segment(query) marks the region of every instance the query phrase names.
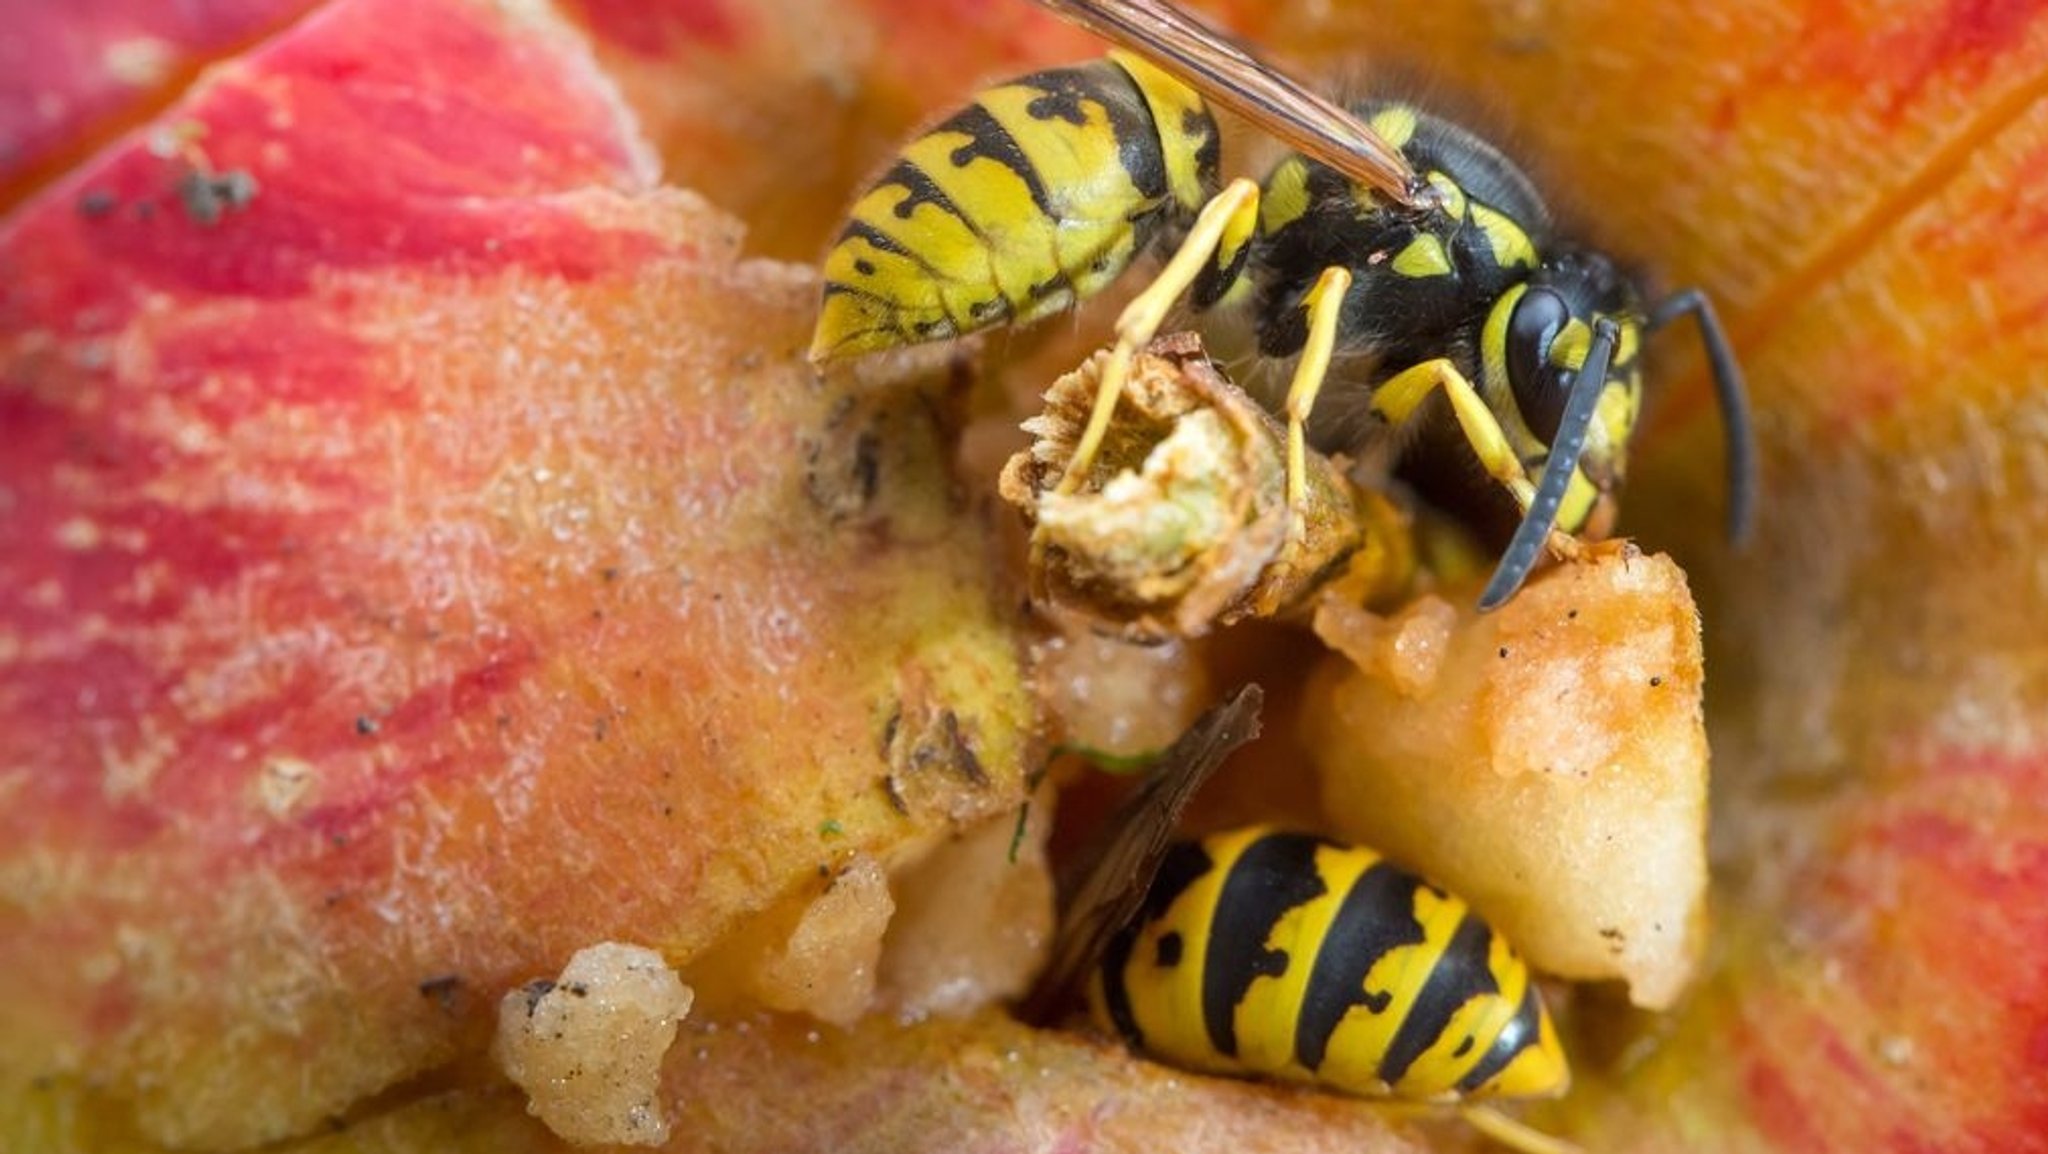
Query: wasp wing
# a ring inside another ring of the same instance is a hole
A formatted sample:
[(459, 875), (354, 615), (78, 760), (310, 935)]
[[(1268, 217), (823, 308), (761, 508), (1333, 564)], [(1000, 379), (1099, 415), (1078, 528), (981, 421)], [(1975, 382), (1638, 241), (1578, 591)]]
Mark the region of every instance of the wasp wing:
[(1045, 1024), (1074, 999), (1114, 934), (1136, 916), (1167, 849), (1187, 802), (1229, 754), (1256, 737), (1264, 692), (1256, 685), (1245, 685), (1228, 701), (1209, 710), (1171, 747), (1142, 785), (1111, 815), (1056, 880), (1061, 916), (1050, 962), (1019, 1011), (1024, 1021)]
[(1234, 112), (1296, 150), (1339, 171), (1408, 207), (1420, 205), (1424, 186), (1401, 152), (1352, 114), (1255, 57), (1219, 29), (1163, 0), (1038, 0), (1045, 8), (1180, 77), (1215, 103)]

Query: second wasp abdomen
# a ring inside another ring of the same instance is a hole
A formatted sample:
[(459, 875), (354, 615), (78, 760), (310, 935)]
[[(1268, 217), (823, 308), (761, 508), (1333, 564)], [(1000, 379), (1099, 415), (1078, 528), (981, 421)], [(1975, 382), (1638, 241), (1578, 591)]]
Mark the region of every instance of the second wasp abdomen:
[(1525, 964), (1464, 903), (1363, 849), (1257, 826), (1175, 846), (1162, 865), (1138, 920), (1111, 943), (1090, 995), (1098, 1016), (1135, 1046), (1167, 1062), (1213, 1072), (1283, 1078), (1361, 1095), (1444, 1102), (1489, 1097), (1535, 1097), (1562, 1093), (1570, 1078), (1561, 1047)]
[(1037, 73), (981, 92), (973, 103), (912, 142), (853, 207), (848, 224), (824, 262), (824, 301), (810, 356), (822, 360), (955, 336), (1000, 324), (1030, 321), (1064, 310), (1112, 281), (1170, 220), (1191, 218), (1216, 185), (1217, 131), (1198, 95), (1175, 79), (1133, 58), (1114, 54), (1091, 64)]

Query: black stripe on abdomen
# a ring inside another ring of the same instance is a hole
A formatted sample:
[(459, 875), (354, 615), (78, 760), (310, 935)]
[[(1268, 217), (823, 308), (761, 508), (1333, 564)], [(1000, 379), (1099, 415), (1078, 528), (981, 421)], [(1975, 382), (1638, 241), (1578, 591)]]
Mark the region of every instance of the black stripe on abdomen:
[(1212, 915), (1202, 978), (1202, 1014), (1210, 1041), (1217, 1054), (1236, 1057), (1235, 1010), (1257, 978), (1278, 976), (1296, 962), (1283, 951), (1266, 948), (1274, 926), (1293, 909), (1327, 891), (1315, 867), (1315, 851), (1325, 842), (1299, 834), (1272, 834), (1251, 843), (1232, 864), (1219, 893)]
[(893, 207), (893, 215), (900, 220), (910, 220), (920, 205), (928, 204), (945, 213), (961, 220), (971, 229), (976, 226), (922, 167), (906, 159), (898, 161), (877, 183), (877, 187), (897, 186), (904, 189), (907, 195)]
[(1132, 1047), (1142, 1050), (1145, 1046), (1143, 1034), (1133, 1011), (1126, 979), (1126, 969), (1134, 949), (1141, 923), (1133, 922), (1114, 936), (1105, 948), (1101, 964), (1100, 977), (1103, 984), (1103, 1006), (1114, 1028)]
[(1540, 1042), (1543, 1010), (1537, 986), (1533, 980), (1527, 984), (1524, 996), (1515, 1014), (1497, 1035), (1481, 1059), (1459, 1082), (1457, 1088), (1461, 1094), (1470, 1094), (1500, 1073), (1524, 1050), (1537, 1046)]
[[(1213, 860), (1201, 844), (1190, 840), (1172, 843), (1160, 861), (1138, 911), (1124, 928), (1112, 937), (1100, 962), (1105, 1010), (1118, 1032), (1135, 1048), (1145, 1048), (1143, 1033), (1132, 1007), (1128, 985), (1128, 971), (1141, 931), (1161, 919), (1190, 885), (1216, 868)], [(1170, 963), (1159, 961), (1161, 969), (1180, 964), (1178, 956)]]
[(1367, 991), (1365, 981), (1373, 966), (1392, 949), (1425, 942), (1424, 929), (1414, 913), (1415, 895), (1421, 884), (1419, 879), (1382, 860), (1361, 873), (1346, 894), (1316, 957), (1296, 1025), (1295, 1058), (1306, 1070), (1318, 1070), (1326, 1055), (1329, 1041), (1352, 1007), (1362, 1005), (1377, 1016), (1390, 1010), (1391, 991)]
[(1476, 996), (1500, 992), (1487, 962), (1493, 931), (1469, 912), (1462, 920), (1422, 986), (1381, 1061), (1378, 1075), (1390, 1088), (1402, 1079), (1414, 1062), (1441, 1037), (1457, 1010)]
[(1035, 208), (1043, 215), (1057, 219), (1042, 178), (1007, 127), (984, 106), (975, 103), (942, 124), (938, 131), (963, 134), (970, 139), (950, 152), (949, 158), (955, 167), (964, 169), (976, 159), (988, 159), (1014, 173), (1024, 184)]

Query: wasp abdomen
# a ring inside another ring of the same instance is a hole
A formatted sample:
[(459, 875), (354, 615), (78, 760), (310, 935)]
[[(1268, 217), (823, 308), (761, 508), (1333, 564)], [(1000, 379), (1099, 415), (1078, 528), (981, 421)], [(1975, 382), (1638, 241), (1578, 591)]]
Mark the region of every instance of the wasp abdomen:
[(1223, 1073), (1281, 1078), (1362, 1095), (1445, 1102), (1561, 1094), (1570, 1079), (1562, 1049), (1525, 964), (1464, 903), (1363, 849), (1255, 826), (1176, 846), (1163, 863), (1140, 916), (1107, 950), (1092, 993), (1099, 1016), (1139, 1048), (1174, 1064)]
[(1089, 64), (1037, 73), (985, 90), (969, 105), (905, 147), (893, 165), (854, 205), (845, 229), (824, 262), (824, 303), (810, 356), (820, 360), (956, 336), (1000, 324), (1027, 322), (1064, 310), (1110, 282), (1171, 222), (1190, 218), (1214, 189), (1217, 143), (1215, 127), (1200, 98), (1179, 81), (1133, 58), (1114, 54)]

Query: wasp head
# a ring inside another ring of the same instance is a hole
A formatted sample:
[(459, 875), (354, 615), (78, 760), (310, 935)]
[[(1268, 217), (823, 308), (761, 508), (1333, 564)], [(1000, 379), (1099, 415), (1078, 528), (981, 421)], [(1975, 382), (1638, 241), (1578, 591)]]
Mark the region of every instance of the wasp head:
[[(1638, 358), (1644, 321), (1636, 290), (1609, 259), (1596, 253), (1568, 250), (1547, 260), (1504, 305), (1505, 313), (1497, 359), (1513, 407), (1526, 436), (1521, 456), (1532, 477), (1549, 470), (1553, 456), (1564, 454), (1557, 466), (1567, 471), (1568, 485), (1559, 498), (1554, 527), (1570, 533), (1601, 536), (1611, 527), (1615, 495), (1625, 474), (1627, 449), (1640, 411), (1641, 383)], [(1575, 429), (1567, 413), (1591, 408), (1583, 427)]]

